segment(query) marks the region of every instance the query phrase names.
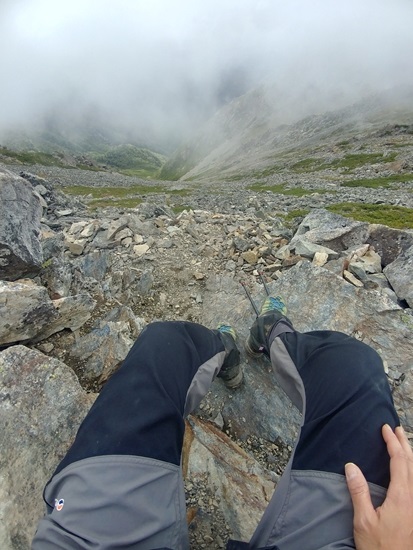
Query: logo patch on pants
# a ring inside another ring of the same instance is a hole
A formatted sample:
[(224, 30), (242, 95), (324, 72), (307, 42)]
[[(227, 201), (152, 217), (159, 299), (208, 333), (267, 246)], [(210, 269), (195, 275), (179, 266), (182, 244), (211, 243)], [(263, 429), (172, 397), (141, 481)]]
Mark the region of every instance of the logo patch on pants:
[(64, 505), (64, 499), (55, 499), (55, 508), (57, 511), (61, 511), (63, 509)]

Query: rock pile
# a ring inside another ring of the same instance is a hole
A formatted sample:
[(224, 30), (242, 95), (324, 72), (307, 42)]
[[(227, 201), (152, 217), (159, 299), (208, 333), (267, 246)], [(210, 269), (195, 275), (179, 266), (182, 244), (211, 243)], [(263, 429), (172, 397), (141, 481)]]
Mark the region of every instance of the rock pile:
[[(324, 210), (313, 210), (293, 233), (275, 213), (255, 209), (252, 202), (232, 209), (231, 213), (188, 210), (176, 216), (167, 205), (152, 199), (131, 211), (108, 209), (93, 215), (75, 200), (67, 198), (47, 181), (25, 172), (23, 179), (3, 170), (0, 174), (0, 395), (1, 473), (0, 478), (1, 548), (27, 549), (36, 524), (42, 514), (41, 487), (67, 449), (84, 414), (98, 390), (119, 365), (146, 323), (156, 319), (189, 319), (212, 327), (223, 320), (235, 324), (241, 340), (246, 337), (254, 315), (240, 282), (246, 284), (257, 304), (264, 296), (260, 272), (273, 294), (282, 294), (287, 300), (290, 317), (298, 330), (331, 329), (344, 331), (372, 345), (382, 355), (401, 420), (408, 431), (413, 432), (412, 296), (413, 258), (413, 233), (352, 221)], [(253, 361), (242, 352), (245, 384), (232, 394), (217, 380), (196, 415), (189, 422), (185, 447), (185, 466), (192, 538), (196, 547), (221, 548), (227, 535), (249, 538), (271, 494), (295, 437), (299, 416), (279, 387), (264, 359)]]

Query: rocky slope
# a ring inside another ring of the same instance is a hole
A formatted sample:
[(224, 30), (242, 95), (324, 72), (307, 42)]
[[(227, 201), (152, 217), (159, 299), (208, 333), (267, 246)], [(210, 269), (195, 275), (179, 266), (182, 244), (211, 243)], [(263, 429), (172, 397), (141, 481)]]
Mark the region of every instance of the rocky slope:
[[(0, 171), (0, 301), (1, 457), (0, 508), (3, 518), (0, 529), (1, 548), (27, 549), (38, 518), (42, 514), (41, 489), (54, 467), (63, 456), (95, 394), (121, 362), (144, 325), (156, 319), (188, 319), (213, 327), (224, 320), (235, 325), (242, 343), (255, 316), (240, 282), (246, 284), (257, 303), (264, 297), (263, 276), (271, 292), (286, 296), (290, 316), (298, 330), (331, 328), (351, 334), (372, 345), (382, 356), (399, 414), (408, 432), (413, 432), (412, 293), (413, 231), (354, 221), (319, 208), (338, 199), (333, 193), (297, 196), (251, 191), (249, 180), (198, 187), (184, 183), (174, 184), (146, 183), (145, 196), (139, 195), (136, 208), (111, 207), (91, 210), (92, 197), (79, 199), (61, 192), (66, 185), (119, 186), (133, 181), (111, 174), (18, 165), (14, 172)], [(290, 452), (300, 418), (278, 386), (265, 359), (252, 361), (242, 352), (245, 382), (239, 390), (231, 393), (217, 380), (196, 414), (188, 422), (184, 464), (192, 548), (221, 548), (229, 535), (247, 540), (259, 519)], [(342, 200), (368, 201), (412, 206), (411, 183), (399, 181), (400, 189), (341, 188)], [(287, 227), (284, 214), (296, 207), (312, 207), (310, 214)], [(176, 188), (191, 191), (184, 195), (172, 193)], [(288, 185), (295, 186), (294, 175), (289, 173)], [(24, 510), (18, 503), (25, 498)], [(411, 139), (401, 131), (402, 139)]]
[[(408, 88), (392, 90), (385, 94), (369, 97), (353, 105), (327, 112), (314, 102), (299, 101), (294, 97), (281, 97), (264, 87), (238, 98), (219, 111), (190, 141), (179, 148), (163, 166), (161, 174), (165, 179), (204, 180), (232, 178), (244, 173), (246, 177), (267, 176), (284, 171), (297, 163), (297, 155), (303, 159), (302, 153), (306, 150), (308, 160), (315, 156), (320, 177), (328, 179), (330, 165), (338, 152), (339, 156), (358, 153), (362, 150), (366, 153), (388, 154), (393, 145), (392, 132), (382, 131), (384, 126), (398, 126), (411, 136), (413, 121), (413, 90)], [(297, 172), (303, 172), (306, 165), (297, 167)], [(408, 154), (412, 154), (411, 139)], [(303, 116), (306, 111), (311, 116)], [(396, 139), (395, 146), (399, 146)]]

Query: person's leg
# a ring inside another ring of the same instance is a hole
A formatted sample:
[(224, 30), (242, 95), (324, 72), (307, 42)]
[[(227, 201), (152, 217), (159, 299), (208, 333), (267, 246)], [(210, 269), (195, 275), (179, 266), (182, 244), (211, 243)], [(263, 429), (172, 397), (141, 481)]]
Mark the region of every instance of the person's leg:
[(290, 324), (278, 323), (278, 327), (269, 339), (268, 348), (271, 361), (277, 379), (290, 398), (303, 414), (301, 432), (289, 463), (266, 511), (250, 542), (251, 549), (275, 546), (281, 550), (341, 549), (354, 547), (353, 537), (352, 506), (344, 475), (345, 462), (353, 462), (360, 466), (370, 484), (373, 500), (377, 506), (383, 501), (389, 481), (389, 458), (381, 433), (382, 424), (387, 423), (393, 428), (399, 424), (381, 359), (372, 348), (342, 333), (327, 331), (304, 333), (294, 332)]
[[(164, 322), (148, 325), (138, 338), (121, 367), (108, 381), (79, 429), (74, 443), (46, 486), (44, 496), (49, 512), (40, 523), (32, 545), (33, 550), (85, 548), (100, 549), (126, 548), (152, 549), (157, 548), (188, 549), (188, 541), (183, 484), (180, 464), (184, 430), (184, 417), (197, 407), (217, 373), (228, 383), (228, 372), (233, 375), (233, 367), (239, 356), (236, 347), (228, 352), (228, 336), (193, 323), (181, 322)], [(233, 360), (227, 370), (229, 354)]]

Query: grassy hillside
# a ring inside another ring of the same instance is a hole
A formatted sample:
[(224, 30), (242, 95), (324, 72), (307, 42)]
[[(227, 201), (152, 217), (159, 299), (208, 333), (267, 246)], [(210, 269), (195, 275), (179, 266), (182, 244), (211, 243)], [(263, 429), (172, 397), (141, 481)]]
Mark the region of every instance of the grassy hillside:
[(165, 160), (163, 156), (148, 149), (137, 147), (131, 144), (125, 144), (110, 148), (103, 154), (92, 155), (98, 163), (113, 168), (122, 173), (129, 175), (144, 177), (149, 177), (157, 175)]
[(164, 156), (146, 148), (142, 148), (129, 144), (125, 144), (112, 147), (106, 147), (106, 151), (90, 151), (80, 154), (75, 154), (68, 152), (56, 151), (52, 153), (34, 149), (15, 149), (0, 146), (0, 162), (6, 164), (17, 164), (51, 166), (56, 166), (66, 168), (76, 168), (90, 170), (107, 170), (116, 171), (126, 175), (130, 175), (145, 178), (152, 178), (157, 176), (165, 160)]

